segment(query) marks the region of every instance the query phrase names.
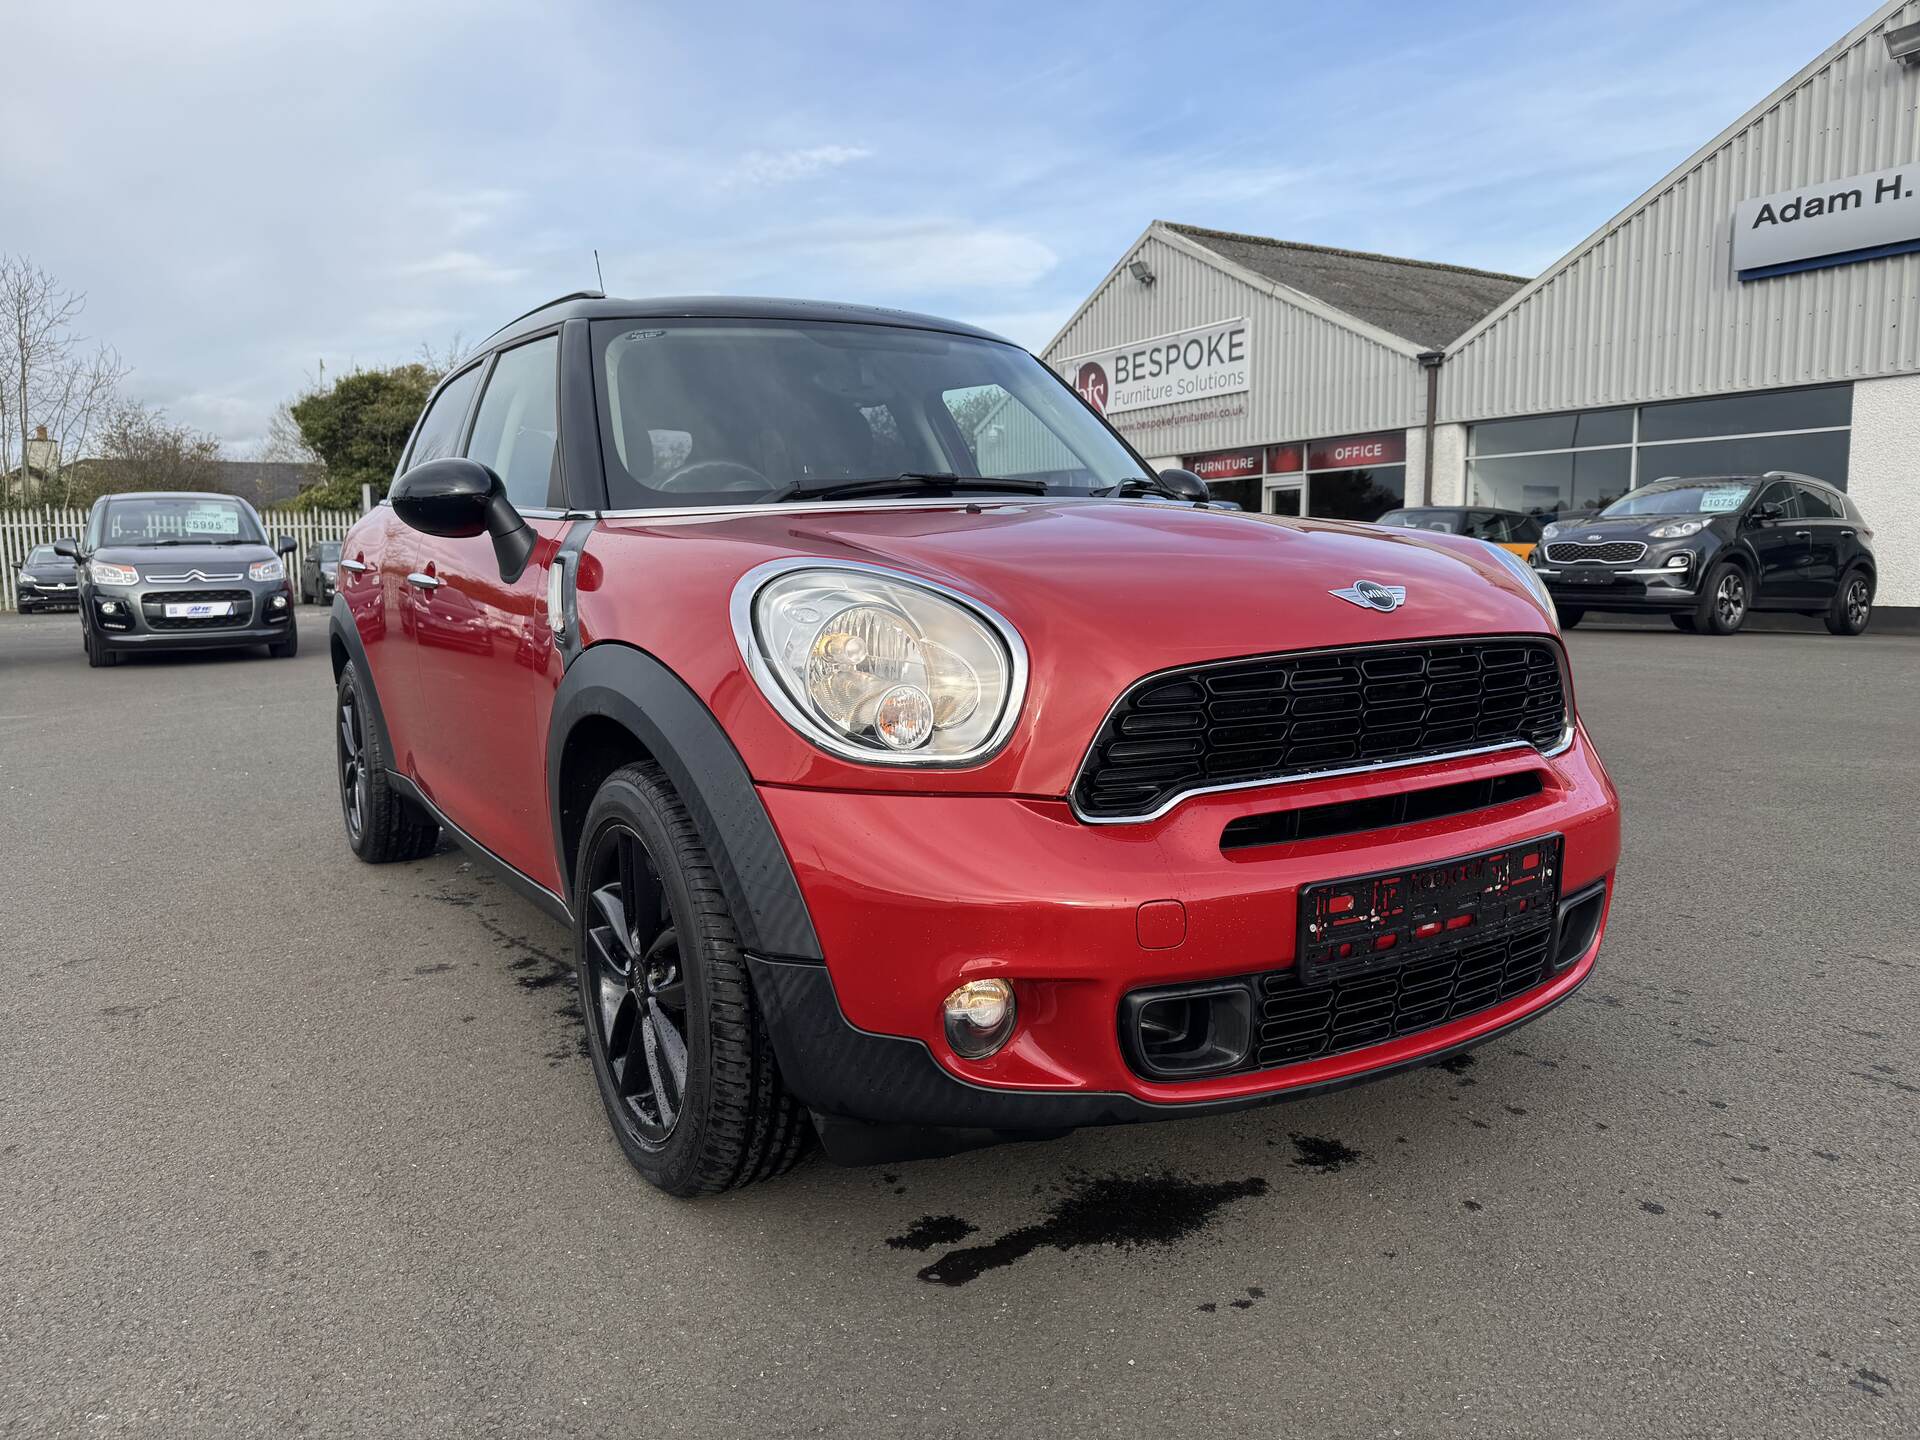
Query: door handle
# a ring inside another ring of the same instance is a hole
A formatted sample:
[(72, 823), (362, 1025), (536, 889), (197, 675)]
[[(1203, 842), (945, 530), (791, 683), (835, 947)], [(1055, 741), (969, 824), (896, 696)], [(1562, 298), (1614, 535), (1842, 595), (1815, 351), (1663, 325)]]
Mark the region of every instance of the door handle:
[(1811, 539), (1813, 533), (1809, 530), (1796, 530), (1794, 534), (1797, 539), (1800, 538)]
[(430, 590), (438, 588), (444, 584), (443, 580), (431, 574), (420, 572), (412, 572), (407, 577), (408, 583), (425, 590)]
[(338, 562), (341, 568), (357, 574), (366, 572), (370, 568), (366, 562), (350, 559), (343, 559)]

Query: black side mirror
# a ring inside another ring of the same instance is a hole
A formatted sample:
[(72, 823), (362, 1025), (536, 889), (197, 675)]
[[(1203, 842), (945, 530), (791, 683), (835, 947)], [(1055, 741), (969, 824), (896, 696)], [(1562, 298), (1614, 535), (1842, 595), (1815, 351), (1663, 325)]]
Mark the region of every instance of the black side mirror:
[(276, 542), (276, 552), (282, 556), (289, 556), (295, 553), (299, 547), (293, 536), (281, 535)]
[(1770, 503), (1755, 505), (1749, 514), (1749, 523), (1756, 524), (1769, 523), (1779, 518), (1782, 512), (1780, 506)]
[(1191, 471), (1179, 468), (1170, 468), (1159, 472), (1158, 477), (1163, 488), (1177, 499), (1194, 503), (1206, 503), (1210, 498), (1210, 492), (1205, 481)]
[(537, 537), (514, 508), (499, 477), (486, 465), (468, 458), (448, 457), (425, 462), (405, 472), (389, 491), (389, 499), (402, 522), (427, 534), (450, 538), (470, 538), (484, 533), (490, 535), (503, 581), (511, 584), (518, 580), (532, 555)]
[(53, 547), (56, 554), (62, 557), (77, 560), (79, 556), (79, 549), (76, 541), (69, 538), (56, 539)]

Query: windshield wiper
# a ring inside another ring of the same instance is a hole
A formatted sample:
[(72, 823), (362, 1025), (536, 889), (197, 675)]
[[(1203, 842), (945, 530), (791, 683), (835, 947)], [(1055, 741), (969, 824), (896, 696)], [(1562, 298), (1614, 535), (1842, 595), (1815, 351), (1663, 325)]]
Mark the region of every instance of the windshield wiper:
[(795, 483), (766, 497), (767, 501), (840, 498), (907, 492), (923, 489), (942, 489), (952, 494), (967, 491), (1043, 495), (1047, 493), (1045, 482), (1006, 478), (998, 478), (931, 472), (904, 472), (896, 476), (832, 481), (813, 484)]

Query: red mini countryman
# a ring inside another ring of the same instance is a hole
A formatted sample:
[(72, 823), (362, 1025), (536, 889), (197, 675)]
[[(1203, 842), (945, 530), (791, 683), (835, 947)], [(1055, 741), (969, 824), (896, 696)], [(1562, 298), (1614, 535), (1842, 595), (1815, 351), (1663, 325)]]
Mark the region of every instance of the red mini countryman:
[(1483, 1043), (1565, 1000), (1594, 965), (1619, 847), (1618, 799), (1581, 726), (1551, 603), (1522, 561), (1472, 538), (1217, 510), (1188, 472), (1155, 473), (1068, 386), (1021, 348), (967, 326), (888, 310), (748, 299), (627, 301), (575, 295), (517, 319), (442, 383), (419, 420), (390, 496), (344, 542), (331, 625), (340, 791), (349, 845), (370, 863), (423, 857), (443, 827), (574, 931), (591, 1063), (616, 1136), (645, 1178), (674, 1195), (715, 1191), (779, 1173), (817, 1136), (839, 1160), (897, 1158), (1111, 1123), (1216, 1113), (1376, 1078)]

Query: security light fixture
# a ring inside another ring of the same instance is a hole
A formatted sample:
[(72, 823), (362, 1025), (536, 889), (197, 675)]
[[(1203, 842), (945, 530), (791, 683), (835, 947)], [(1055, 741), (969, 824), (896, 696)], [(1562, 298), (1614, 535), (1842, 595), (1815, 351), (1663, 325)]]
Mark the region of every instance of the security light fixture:
[(1891, 59), (1907, 64), (1920, 63), (1920, 21), (1885, 31), (1884, 38)]
[(1151, 267), (1142, 259), (1133, 259), (1128, 266), (1129, 273), (1139, 282), (1144, 285), (1150, 286), (1155, 283), (1157, 277)]

